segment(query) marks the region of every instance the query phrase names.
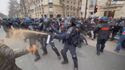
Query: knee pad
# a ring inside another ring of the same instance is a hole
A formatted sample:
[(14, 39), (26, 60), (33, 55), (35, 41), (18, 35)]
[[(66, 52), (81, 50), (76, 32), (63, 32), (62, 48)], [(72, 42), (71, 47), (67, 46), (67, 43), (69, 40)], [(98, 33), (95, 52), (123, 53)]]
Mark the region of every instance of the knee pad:
[(63, 52), (63, 50), (61, 50), (61, 55)]
[(57, 48), (52, 46), (52, 49), (56, 50), (55, 49)]
[(54, 47), (55, 47), (55, 44), (54, 43), (50, 43), (51, 46)]
[(72, 59), (77, 61), (78, 60), (76, 55), (72, 56)]
[(62, 48), (61, 53), (63, 55), (65, 55), (66, 54)]
[(71, 57), (73, 58), (74, 66), (74, 67), (78, 67), (78, 61), (77, 57)]

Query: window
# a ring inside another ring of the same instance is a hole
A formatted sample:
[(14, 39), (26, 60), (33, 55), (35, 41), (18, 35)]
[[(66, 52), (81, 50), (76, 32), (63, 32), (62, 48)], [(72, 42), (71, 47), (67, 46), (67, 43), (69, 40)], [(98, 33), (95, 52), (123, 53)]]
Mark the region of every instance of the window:
[(71, 11), (73, 7), (71, 5)]
[(69, 3), (69, 1), (66, 2)]
[(75, 12), (75, 7), (73, 9)]
[(53, 8), (53, 3), (49, 3), (49, 8)]
[(90, 5), (89, 6), (90, 8), (94, 7), (94, 1), (92, 0), (90, 0)]
[(65, 6), (68, 8), (69, 8), (69, 5)]

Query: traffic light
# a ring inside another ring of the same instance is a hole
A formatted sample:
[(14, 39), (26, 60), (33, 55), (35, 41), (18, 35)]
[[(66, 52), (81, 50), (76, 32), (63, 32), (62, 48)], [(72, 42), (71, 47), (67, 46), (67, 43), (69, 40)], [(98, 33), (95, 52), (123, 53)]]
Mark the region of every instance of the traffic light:
[(95, 6), (94, 12), (95, 14), (98, 10), (97, 6)]

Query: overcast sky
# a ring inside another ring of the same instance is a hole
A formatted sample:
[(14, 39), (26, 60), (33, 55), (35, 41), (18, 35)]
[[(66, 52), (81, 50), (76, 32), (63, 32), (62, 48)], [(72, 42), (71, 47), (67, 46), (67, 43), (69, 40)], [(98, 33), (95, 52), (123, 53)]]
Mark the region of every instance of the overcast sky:
[(9, 0), (0, 0), (0, 12), (6, 14), (4, 15), (8, 15), (8, 7), (9, 3), (8, 5)]

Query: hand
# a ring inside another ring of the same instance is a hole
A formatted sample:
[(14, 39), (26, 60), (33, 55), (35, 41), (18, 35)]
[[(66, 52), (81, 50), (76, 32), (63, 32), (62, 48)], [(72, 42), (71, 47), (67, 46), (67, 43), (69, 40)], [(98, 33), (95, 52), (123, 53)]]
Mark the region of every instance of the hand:
[(37, 45), (32, 45), (32, 54), (35, 54), (38, 50)]
[(32, 49), (28, 47), (28, 48), (25, 49), (30, 53), (32, 53)]
[(35, 54), (37, 50), (38, 50), (36, 45), (32, 45), (32, 47), (31, 48), (27, 48), (27, 51), (30, 53)]
[(53, 37), (51, 38), (56, 38), (57, 34), (55, 33), (54, 32), (51, 36)]

